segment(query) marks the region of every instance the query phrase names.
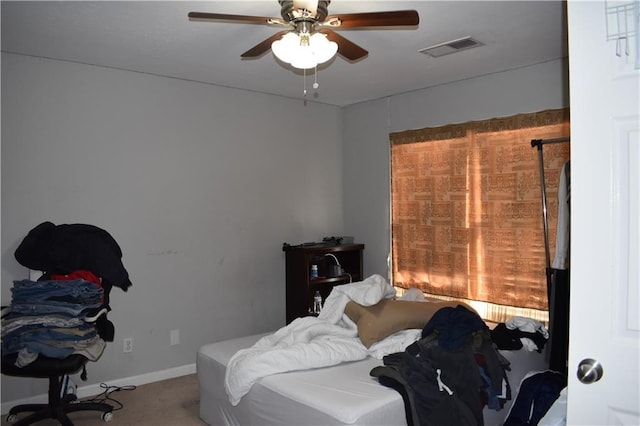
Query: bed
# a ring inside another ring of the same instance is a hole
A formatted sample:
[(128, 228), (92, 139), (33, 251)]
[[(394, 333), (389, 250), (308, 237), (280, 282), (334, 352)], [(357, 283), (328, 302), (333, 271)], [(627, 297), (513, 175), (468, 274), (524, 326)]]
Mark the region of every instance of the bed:
[[(360, 347), (365, 348), (365, 354), (348, 352), (346, 358), (339, 354), (330, 361), (309, 362), (315, 355), (307, 351), (301, 357), (306, 359), (304, 366), (288, 352), (272, 355), (272, 351), (256, 351), (262, 345), (275, 346), (285, 351), (289, 350), (291, 335), (284, 333), (289, 326), (274, 332), (236, 338), (202, 346), (197, 353), (197, 372), (200, 395), (200, 416), (207, 424), (214, 425), (406, 425), (405, 405), (400, 392), (382, 385), (369, 373), (376, 367), (383, 366), (382, 355), (395, 352), (418, 338), (420, 330), (405, 322), (394, 327), (382, 326), (370, 317), (352, 323), (343, 339), (357, 337)], [(356, 299), (365, 306), (377, 306), (392, 294), (383, 281), (377, 277), (374, 284), (369, 279), (346, 288), (338, 295), (334, 290), (325, 303), (324, 314), (319, 320), (311, 317), (293, 321), (304, 324), (304, 329), (297, 328), (297, 337), (318, 326), (327, 327), (324, 322), (339, 322), (338, 317), (344, 318)], [(499, 425), (504, 421), (521, 380), (529, 371), (542, 371), (547, 368), (543, 353), (523, 349), (515, 351), (499, 351), (511, 364), (506, 376), (513, 390), (512, 397), (500, 411), (483, 408), (484, 425)], [(382, 333), (375, 337), (378, 341), (367, 347), (358, 334), (367, 334), (363, 326), (366, 321), (377, 333), (384, 328)], [(254, 370), (260, 372), (239, 384), (228, 377), (234, 368), (242, 370)], [(252, 360), (264, 356), (264, 361), (256, 365), (244, 363), (243, 354)], [(272, 360), (285, 358), (284, 367), (280, 362), (274, 367)], [(330, 337), (320, 343), (323, 348), (335, 338)], [(402, 305), (405, 315), (409, 305)], [(365, 294), (359, 293), (363, 288), (367, 289)], [(305, 336), (303, 344), (308, 348)], [(286, 340), (285, 349), (281, 343)]]

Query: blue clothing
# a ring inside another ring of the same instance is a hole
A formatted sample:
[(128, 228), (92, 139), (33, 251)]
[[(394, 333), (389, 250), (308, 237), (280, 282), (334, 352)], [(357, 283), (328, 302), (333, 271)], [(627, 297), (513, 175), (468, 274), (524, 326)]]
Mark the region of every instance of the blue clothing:
[[(44, 328), (27, 330), (23, 332), (16, 332), (9, 338), (2, 339), (2, 352), (7, 354), (17, 352), (24, 348), (55, 358), (64, 358), (73, 352), (75, 346), (80, 342), (89, 340), (94, 338), (97, 334), (95, 327), (91, 326), (93, 329), (81, 335), (66, 333), (60, 329), (54, 329)], [(50, 341), (57, 343), (54, 345), (46, 343)], [(41, 349), (46, 349), (46, 353), (41, 351)], [(69, 354), (68, 348), (72, 351)]]
[(44, 315), (62, 313), (72, 316), (82, 316), (83, 310), (94, 309), (100, 306), (104, 290), (94, 283), (81, 279), (77, 280), (63, 280), (59, 281), (53, 280), (36, 281), (24, 280), (15, 281), (12, 290), (12, 312), (27, 315)]
[(35, 303), (45, 301), (51, 302), (53, 305), (57, 301), (68, 303), (99, 304), (103, 295), (103, 289), (91, 282), (80, 279), (76, 280), (66, 280), (58, 281), (54, 280), (34, 281), (26, 280), (14, 281), (14, 285), (11, 290), (13, 303)]
[(38, 354), (57, 359), (65, 358), (94, 341), (98, 336), (95, 325), (84, 321), (85, 313), (101, 306), (103, 289), (96, 284), (82, 279), (76, 280), (51, 280), (35, 281), (25, 280), (15, 281), (12, 290), (11, 314), (2, 320), (2, 341), (1, 346), (2, 354), (21, 353), (20, 366), (24, 366), (35, 360)]
[(59, 306), (48, 304), (15, 304), (11, 306), (12, 312), (25, 315), (47, 315), (59, 313), (63, 313), (72, 316), (81, 316), (82, 312), (86, 309), (86, 306), (75, 304), (74, 305), (68, 304)]
[(563, 374), (548, 369), (547, 371), (536, 373), (524, 379), (521, 384), (520, 388), (504, 426), (537, 425), (547, 412), (559, 396), (562, 389), (567, 385), (567, 379)]
[(58, 359), (63, 359), (69, 356), (74, 353), (75, 349), (72, 347), (58, 347), (49, 345), (43, 342), (35, 341), (25, 342), (19, 350), (14, 350), (4, 353), (9, 353), (18, 352), (23, 349), (26, 349), (33, 353), (41, 354), (46, 357)]
[(459, 305), (454, 308), (450, 307), (441, 308), (437, 311), (423, 329), (422, 338), (429, 336), (434, 332), (438, 332), (438, 343), (442, 348), (451, 350), (458, 348), (466, 343), (471, 333), (475, 331), (488, 330), (487, 326), (478, 315), (461, 305)]

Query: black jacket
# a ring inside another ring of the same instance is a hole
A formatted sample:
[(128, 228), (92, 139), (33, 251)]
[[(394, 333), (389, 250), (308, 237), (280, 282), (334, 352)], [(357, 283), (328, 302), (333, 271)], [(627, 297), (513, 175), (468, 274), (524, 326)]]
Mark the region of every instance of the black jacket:
[(105, 290), (115, 285), (125, 291), (132, 285), (127, 271), (121, 262), (122, 252), (118, 244), (108, 232), (93, 225), (81, 224), (71, 224), (55, 225), (50, 222), (43, 222), (30, 231), (15, 251), (15, 258), (22, 265), (28, 268), (45, 272), (45, 274), (68, 274), (77, 270), (89, 270), (102, 279)]

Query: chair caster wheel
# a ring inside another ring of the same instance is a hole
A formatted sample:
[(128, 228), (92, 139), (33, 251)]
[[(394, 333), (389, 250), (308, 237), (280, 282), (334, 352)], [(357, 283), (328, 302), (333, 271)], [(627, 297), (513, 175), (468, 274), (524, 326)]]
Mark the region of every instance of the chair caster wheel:
[(107, 422), (111, 421), (113, 417), (113, 413), (111, 412), (104, 412), (101, 417), (101, 418), (103, 422)]
[(8, 424), (12, 425), (18, 422), (18, 416), (15, 414), (9, 414), (6, 419)]

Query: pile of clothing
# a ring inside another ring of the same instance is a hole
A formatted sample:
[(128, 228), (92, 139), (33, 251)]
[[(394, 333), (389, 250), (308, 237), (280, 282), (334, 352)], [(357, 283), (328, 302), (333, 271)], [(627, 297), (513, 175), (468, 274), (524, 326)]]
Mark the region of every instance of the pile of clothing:
[(104, 293), (97, 276), (93, 282), (75, 276), (92, 274), (88, 271), (79, 271), (69, 275), (50, 280), (35, 281), (27, 280), (14, 281), (11, 304), (8, 315), (2, 318), (2, 326), (1, 330), (2, 342), (1, 346), (3, 355), (17, 353), (16, 366), (23, 367), (35, 361), (40, 354), (50, 358), (63, 359), (75, 353), (84, 355), (88, 359), (94, 361), (100, 357), (106, 345), (105, 341), (99, 336), (95, 323), (96, 317), (107, 312), (103, 305)]
[(498, 349), (505, 350), (518, 350), (523, 348), (529, 351), (534, 351), (541, 353), (545, 346), (549, 338), (549, 333), (542, 322), (528, 318), (517, 316), (513, 316), (504, 323), (499, 323), (491, 331), (491, 337)]
[(17, 353), (16, 366), (23, 367), (35, 361), (39, 355), (59, 359), (65, 358), (72, 354), (80, 354), (93, 361), (100, 357), (108, 341), (114, 341), (114, 327), (105, 314), (111, 310), (109, 304), (109, 292), (114, 285), (125, 291), (132, 285), (128, 273), (121, 262), (122, 251), (111, 235), (97, 226), (85, 224), (69, 224), (55, 225), (50, 222), (43, 222), (30, 231), (15, 251), (15, 258), (23, 266), (44, 273), (37, 281), (27, 280), (14, 281), (11, 304), (3, 313), (1, 334), (2, 338), (1, 347), (3, 356)]
[(407, 347), (405, 351), (385, 356), (383, 360), (384, 366), (375, 367), (370, 374), (378, 379), (380, 383), (398, 391), (404, 399), (407, 425), (434, 425), (441, 426), (484, 425), (482, 411), (484, 406), (500, 411), (507, 400), (511, 400), (511, 389), (505, 373), (510, 364), (493, 346), (489, 329), (477, 314), (461, 305), (439, 309), (424, 328), (421, 339)]

